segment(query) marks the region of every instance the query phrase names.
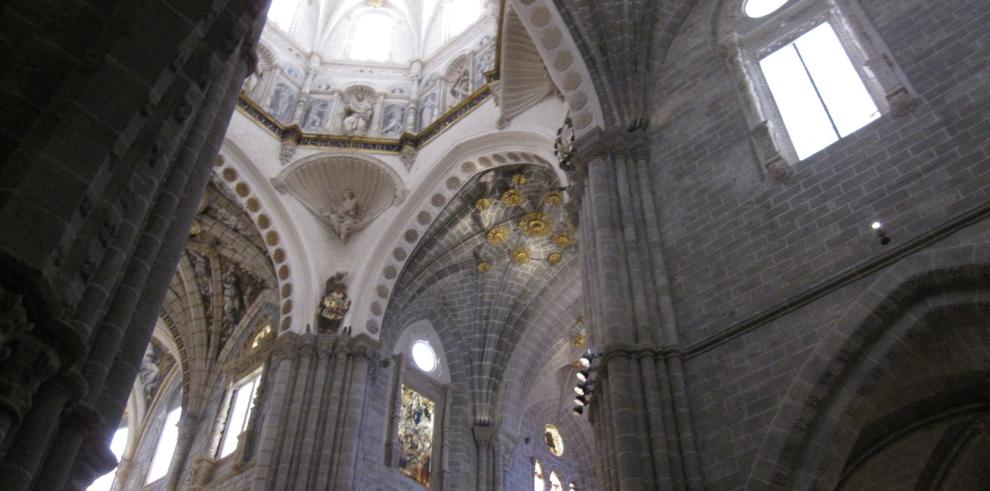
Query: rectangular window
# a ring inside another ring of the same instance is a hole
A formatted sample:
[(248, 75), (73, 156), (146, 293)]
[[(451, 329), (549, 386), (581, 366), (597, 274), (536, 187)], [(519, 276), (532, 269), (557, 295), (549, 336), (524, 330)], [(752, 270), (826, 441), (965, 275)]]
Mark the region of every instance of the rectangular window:
[(159, 480), (166, 476), (177, 444), (179, 431), (178, 424), (180, 420), (182, 411), (180, 407), (176, 407), (167, 413), (161, 433), (159, 437), (154, 455), (151, 462), (150, 469), (146, 478), (146, 484)]
[(426, 487), (430, 488), (430, 475), (434, 429), (434, 402), (403, 384), (399, 420), (398, 437), (400, 445), (399, 466), (401, 473), (415, 480)]
[(246, 429), (254, 408), (254, 403), (257, 393), (260, 380), (260, 372), (256, 372), (242, 380), (232, 389), (226, 421), (223, 427), (223, 433), (219, 450), (218, 458), (222, 458), (232, 453), (237, 448), (238, 438)]
[(881, 115), (831, 25), (826, 22), (806, 33), (793, 42), (760, 60), (761, 67), (798, 157), (802, 160), (861, 128)]

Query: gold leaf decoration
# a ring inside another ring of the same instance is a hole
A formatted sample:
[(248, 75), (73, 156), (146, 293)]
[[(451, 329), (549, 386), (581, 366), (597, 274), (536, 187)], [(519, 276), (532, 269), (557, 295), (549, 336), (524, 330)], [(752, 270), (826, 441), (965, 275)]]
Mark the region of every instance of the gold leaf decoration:
[(547, 262), (552, 266), (554, 266), (558, 264), (562, 259), (562, 254), (558, 252), (553, 252), (547, 256)]
[(518, 225), (523, 234), (533, 237), (539, 237), (549, 235), (552, 230), (552, 226), (551, 217), (544, 212), (533, 212), (527, 213), (519, 220)]
[(492, 229), (488, 231), (487, 235), (487, 239), (490, 244), (495, 245), (499, 245), (503, 243), (508, 239), (510, 235), (510, 231), (507, 227), (503, 226), (499, 226)]
[(560, 247), (564, 248), (572, 246), (576, 244), (576, 240), (573, 235), (569, 232), (563, 232), (554, 238), (554, 243)]
[(527, 262), (530, 258), (530, 253), (528, 249), (524, 247), (520, 247), (513, 250), (511, 254), (512, 260), (517, 264), (523, 264)]
[(478, 271), (481, 273), (486, 273), (490, 271), (492, 266), (490, 262), (484, 261), (485, 262), (480, 262), (477, 266)]
[(501, 200), (506, 206), (513, 207), (522, 205), (525, 200), (524, 196), (519, 190), (515, 189), (509, 189), (502, 194)]
[(524, 174), (520, 173), (512, 176), (512, 180), (513, 184), (517, 186), (521, 186), (527, 183), (528, 181), (527, 177)]
[(488, 209), (491, 205), (491, 201), (486, 198), (481, 198), (476, 201), (475, 206), (479, 211), (484, 211)]
[(563, 194), (558, 191), (552, 191), (546, 194), (546, 201), (549, 205), (556, 206), (562, 204), (563, 200)]

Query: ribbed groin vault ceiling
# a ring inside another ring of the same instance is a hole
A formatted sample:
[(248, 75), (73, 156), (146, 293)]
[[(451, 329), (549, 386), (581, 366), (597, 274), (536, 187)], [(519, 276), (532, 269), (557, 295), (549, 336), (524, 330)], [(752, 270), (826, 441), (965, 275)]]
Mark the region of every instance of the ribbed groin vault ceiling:
[(183, 407), (194, 410), (202, 409), (220, 374), (214, 369), (228, 351), (239, 351), (243, 346), (242, 334), (255, 326), (246, 324), (265, 316), (276, 326), (278, 319), (275, 270), (266, 251), (263, 240), (251, 220), (224, 186), (211, 183), (192, 228), (185, 252), (180, 259), (161, 312), (162, 320), (179, 346), (183, 377)]
[(629, 0), (621, 2), (610, 2), (598, 0), (553, 0), (570, 31), (591, 73), (607, 124), (627, 125), (647, 116), (657, 95), (671, 89), (663, 87), (660, 70), (679, 30), (690, 12), (698, 4), (697, 0)]
[(563, 368), (566, 377), (573, 377), (573, 364), (583, 347), (580, 268), (575, 227), (552, 169), (526, 165), (497, 168), (475, 176), (449, 203), (428, 230), (399, 277), (384, 320), (383, 337), (387, 345), (409, 324), (425, 318), (431, 322), (441, 338), (453, 373), (467, 373), (467, 380), (451, 380), (456, 385), (463, 384), (469, 394), (472, 417), (478, 423), (496, 423), (511, 432), (522, 430), (531, 422), (522, 423), (527, 406), (537, 406), (543, 423), (568, 418), (573, 387), (559, 377)]

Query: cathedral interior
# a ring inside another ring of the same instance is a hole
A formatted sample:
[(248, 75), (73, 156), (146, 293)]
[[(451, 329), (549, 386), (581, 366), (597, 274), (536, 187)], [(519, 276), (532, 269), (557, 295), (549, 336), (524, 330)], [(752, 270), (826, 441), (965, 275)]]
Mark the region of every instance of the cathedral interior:
[(0, 490), (243, 490), (474, 491), (699, 490), (988, 490), (990, 477), (990, 0), (13, 0), (0, 6), (0, 417)]

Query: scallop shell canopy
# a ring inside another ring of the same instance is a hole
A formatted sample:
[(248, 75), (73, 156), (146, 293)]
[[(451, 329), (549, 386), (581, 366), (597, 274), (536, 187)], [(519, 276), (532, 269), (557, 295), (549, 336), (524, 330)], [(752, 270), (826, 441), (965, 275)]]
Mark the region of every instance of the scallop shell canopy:
[(328, 213), (338, 208), (345, 199), (346, 190), (351, 190), (358, 204), (358, 218), (346, 232), (348, 236), (363, 228), (386, 209), (401, 202), (407, 193), (400, 176), (385, 163), (371, 157), (351, 155), (314, 155), (287, 166), (274, 180), (276, 188), (292, 195), (329, 226), (340, 236), (342, 232), (328, 217)]

